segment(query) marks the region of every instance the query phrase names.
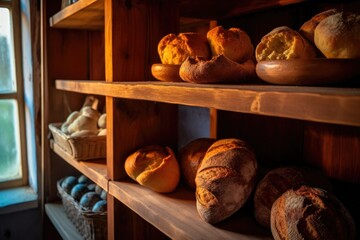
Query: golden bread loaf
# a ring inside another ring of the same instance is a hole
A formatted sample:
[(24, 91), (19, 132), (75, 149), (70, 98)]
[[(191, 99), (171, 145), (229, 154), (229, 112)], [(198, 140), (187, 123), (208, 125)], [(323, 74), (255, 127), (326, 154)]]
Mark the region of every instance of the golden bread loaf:
[(334, 14), (339, 12), (338, 11), (337, 9), (330, 9), (319, 13), (315, 15), (309, 20), (307, 21), (300, 27), (299, 32), (309, 41), (314, 43), (314, 35), (315, 29), (320, 22), (329, 16)]
[(254, 52), (254, 48), (251, 42), (250, 38), (246, 32), (238, 28), (225, 29), (221, 26), (218, 26), (208, 31), (207, 36), (213, 56), (221, 55), (225, 56), (233, 61), (241, 63), (253, 57)]
[(355, 228), (355, 224), (351, 216), (348, 211), (340, 201), (333, 195), (326, 191), (319, 188), (314, 188), (306, 186), (302, 186), (296, 190), (290, 189), (280, 196), (274, 203), (271, 210), (271, 231), (275, 240), (282, 240), (286, 239), (297, 240), (303, 239), (310, 240), (319, 240), (323, 239), (330, 240), (351, 240), (355, 239), (356, 232)]
[(328, 17), (321, 21), (315, 29), (314, 36), (314, 41), (317, 48), (328, 58), (360, 58), (360, 15), (353, 13), (339, 12)]
[(316, 49), (298, 32), (290, 28), (285, 26), (281, 26), (274, 29), (262, 37), (261, 41), (257, 46), (255, 52), (255, 56), (257, 61), (270, 60), (277, 60), (300, 59), (308, 59), (316, 57)]
[(195, 190), (196, 186), (195, 183), (195, 179), (198, 168), (206, 152), (211, 144), (215, 142), (215, 139), (209, 138), (199, 138), (190, 142), (180, 149), (179, 154), (179, 159), (182, 176), (186, 183), (190, 188)]
[(257, 161), (253, 152), (244, 141), (237, 139), (223, 139), (215, 142), (208, 149), (200, 165), (195, 179), (196, 187), (196, 204), (197, 210), (201, 218), (206, 222), (213, 224), (217, 223), (229, 217), (241, 208), (245, 203), (249, 197), (254, 187), (257, 170)]
[(127, 158), (125, 162), (125, 170), (129, 177), (136, 181), (141, 185), (151, 189), (154, 191), (163, 193), (172, 192), (177, 186), (179, 182), (180, 178), (180, 170), (179, 165), (175, 156), (172, 150), (168, 147), (164, 147), (156, 145), (152, 145), (140, 149), (129, 156)]
[(179, 65), (183, 63), (189, 56), (194, 57), (199, 56), (205, 59), (211, 59), (211, 53), (209, 45), (206, 36), (199, 33), (192, 33), (181, 33), (177, 35), (171, 33), (163, 37), (158, 44), (158, 53), (162, 64), (168, 64)]
[(256, 74), (255, 69), (255, 63), (251, 58), (243, 63), (238, 63), (229, 59), (223, 55), (217, 55), (210, 60), (206, 60), (199, 57), (195, 58), (189, 58), (183, 62), (183, 63), (180, 67), (179, 74), (182, 79), (187, 82), (198, 83), (226, 83), (243, 82), (253, 78)]

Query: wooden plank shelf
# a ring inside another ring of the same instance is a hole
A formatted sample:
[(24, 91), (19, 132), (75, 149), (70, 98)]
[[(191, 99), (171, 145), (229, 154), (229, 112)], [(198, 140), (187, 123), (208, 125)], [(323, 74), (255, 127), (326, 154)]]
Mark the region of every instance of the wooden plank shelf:
[(356, 126), (360, 126), (360, 88), (311, 87), (263, 85), (231, 85), (197, 84), (173, 82), (174, 83), (156, 82), (120, 82), (110, 83), (103, 81), (56, 80), (56, 88), (58, 89), (88, 94), (95, 94), (115, 97), (162, 102), (192, 106), (206, 107), (229, 111), (281, 117), (320, 122)]
[(50, 26), (56, 28), (82, 29), (95, 30), (103, 30), (104, 26), (104, 0), (80, 0), (66, 7), (54, 15), (50, 19)]
[(57, 202), (59, 203), (49, 203), (45, 204), (45, 211), (47, 215), (57, 230), (58, 232), (64, 240), (83, 240), (83, 238), (76, 228), (72, 223), (67, 216), (61, 203), (62, 202)]
[(103, 189), (107, 190), (108, 188), (108, 183), (109, 179), (107, 177), (107, 171), (106, 160), (102, 159), (90, 161), (78, 161), (76, 160), (70, 155), (66, 152), (57, 144), (52, 140), (51, 141), (50, 146), (53, 150), (56, 153), (65, 160), (65, 161), (78, 170), (89, 178)]
[(195, 192), (184, 186), (180, 186), (174, 192), (167, 194), (157, 193), (142, 186), (134, 182), (126, 181), (119, 182), (117, 181), (111, 181), (109, 184), (109, 194), (113, 196), (172, 239), (194, 239), (198, 240), (225, 239), (272, 239), (270, 230), (260, 227), (253, 216), (252, 208), (248, 207), (241, 209), (232, 216), (222, 222), (215, 225), (211, 225), (203, 221), (198, 214), (196, 209)]

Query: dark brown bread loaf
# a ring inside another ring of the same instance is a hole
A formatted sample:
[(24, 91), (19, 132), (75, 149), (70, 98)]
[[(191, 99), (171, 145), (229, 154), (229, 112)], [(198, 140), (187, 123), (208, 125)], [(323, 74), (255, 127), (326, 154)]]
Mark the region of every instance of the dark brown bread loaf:
[(244, 141), (237, 139), (221, 139), (212, 144), (206, 153), (197, 173), (195, 181), (196, 183), (196, 200), (197, 210), (201, 218), (210, 224), (214, 224), (227, 218), (241, 208), (247, 200), (253, 189), (257, 170), (257, 161), (253, 152)]
[(215, 142), (215, 139), (209, 138), (199, 138), (190, 142), (180, 149), (179, 154), (179, 160), (183, 179), (190, 188), (195, 190), (196, 187), (195, 182), (196, 173), (201, 162), (206, 152), (211, 145), (211, 144)]
[(350, 214), (344, 206), (335, 196), (324, 190), (317, 188), (303, 186), (296, 190), (288, 190), (275, 201), (271, 210), (271, 231), (275, 240), (281, 240), (285, 239), (298, 240), (302, 239), (311, 240), (351, 240), (355, 239), (355, 224)]

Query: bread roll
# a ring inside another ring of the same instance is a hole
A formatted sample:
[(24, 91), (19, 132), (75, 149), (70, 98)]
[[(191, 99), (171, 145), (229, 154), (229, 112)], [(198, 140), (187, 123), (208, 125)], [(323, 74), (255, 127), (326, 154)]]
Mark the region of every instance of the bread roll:
[(271, 210), (271, 231), (275, 240), (281, 240), (285, 239), (298, 240), (302, 239), (311, 240), (319, 240), (323, 239), (330, 240), (351, 240), (355, 239), (355, 224), (350, 214), (341, 202), (333, 195), (321, 189), (303, 186), (296, 190), (288, 190), (275, 201)]
[(143, 148), (128, 156), (125, 162), (125, 171), (132, 179), (136, 181), (141, 185), (151, 189), (154, 191), (162, 193), (172, 192), (177, 186), (179, 182), (180, 176), (180, 170), (179, 165), (175, 156), (172, 150), (168, 147), (164, 147), (155, 145), (151, 145)]
[(221, 26), (218, 26), (208, 31), (207, 36), (213, 56), (221, 55), (225, 56), (233, 61), (241, 63), (253, 57), (254, 52), (254, 48), (251, 42), (250, 38), (246, 32), (238, 28), (225, 29)]
[(98, 127), (101, 129), (105, 129), (106, 127), (106, 119), (107, 115), (108, 114), (105, 113), (101, 114), (98, 120)]
[(215, 142), (215, 139), (207, 138), (199, 138), (192, 141), (179, 150), (179, 159), (182, 175), (186, 183), (190, 188), (195, 190), (196, 186), (195, 183), (195, 179), (196, 173), (201, 162), (206, 152), (211, 144)]
[(281, 26), (274, 29), (263, 37), (260, 42), (257, 46), (255, 51), (256, 61), (271, 60), (277, 60), (300, 59), (308, 59), (316, 57), (316, 52), (314, 47), (298, 32), (290, 28), (285, 26)]
[(319, 13), (314, 16), (309, 20), (302, 25), (299, 31), (307, 40), (313, 43), (314, 43), (314, 33), (315, 29), (320, 22), (329, 16), (334, 14), (338, 12), (338, 10), (336, 9), (330, 9)]
[(169, 34), (163, 37), (160, 41), (158, 45), (158, 52), (162, 64), (170, 64), (179, 65), (186, 60), (189, 56), (194, 57), (199, 56), (205, 59), (211, 59), (211, 53), (209, 45), (206, 36), (199, 33), (192, 33), (181, 33), (178, 35), (173, 34)]
[(188, 58), (181, 66), (179, 72), (180, 77), (186, 82), (199, 83), (226, 83), (243, 82), (253, 78), (256, 75), (255, 70), (255, 63), (250, 59), (245, 62), (240, 64), (229, 59), (223, 55), (219, 55), (214, 57), (210, 60), (205, 60), (201, 58)]
[(196, 204), (198, 213), (203, 220), (211, 224), (217, 223), (229, 217), (242, 207), (250, 195), (254, 187), (255, 178), (257, 170), (257, 161), (253, 152), (244, 141), (237, 139), (221, 139), (212, 144), (206, 153), (202, 162), (199, 167), (195, 180), (196, 186)]
[(75, 132), (82, 130), (87, 130), (96, 131), (98, 130), (97, 125), (97, 119), (91, 118), (87, 116), (81, 115), (73, 121), (68, 127), (68, 132), (69, 134), (73, 134)]
[(315, 29), (314, 37), (314, 41), (317, 48), (328, 58), (343, 58), (347, 59), (360, 58), (360, 15), (352, 13), (339, 12), (328, 17), (321, 21)]

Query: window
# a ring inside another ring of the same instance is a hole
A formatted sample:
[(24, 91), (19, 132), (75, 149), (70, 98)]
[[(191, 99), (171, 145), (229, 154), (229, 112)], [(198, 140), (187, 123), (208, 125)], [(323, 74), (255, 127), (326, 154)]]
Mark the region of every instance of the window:
[(24, 111), (23, 82), (22, 79), (20, 37), (20, 13), (18, 0), (0, 0), (0, 189), (22, 186), (27, 184), (26, 145)]

